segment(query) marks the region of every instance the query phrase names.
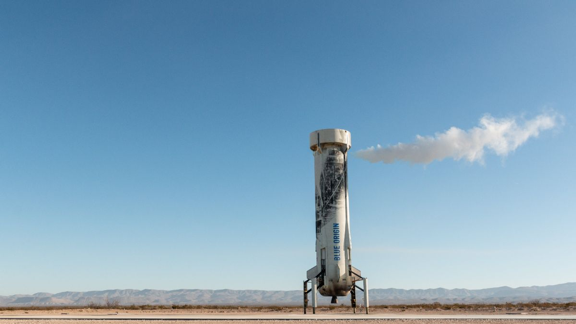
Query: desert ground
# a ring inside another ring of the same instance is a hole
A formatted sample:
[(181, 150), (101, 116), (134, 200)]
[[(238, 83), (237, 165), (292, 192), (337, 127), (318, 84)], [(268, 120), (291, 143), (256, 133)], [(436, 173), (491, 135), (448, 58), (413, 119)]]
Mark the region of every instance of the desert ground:
[[(437, 318), (401, 318), (373, 319), (361, 318), (362, 308), (357, 309), (358, 314), (354, 315), (350, 307), (340, 306), (325, 306), (317, 308), (317, 317), (308, 319), (302, 317), (302, 308), (273, 306), (263, 307), (203, 306), (193, 306), (178, 308), (170, 306), (120, 306), (112, 309), (106, 308), (84, 308), (80, 307), (62, 308), (50, 307), (46, 308), (34, 307), (18, 309), (12, 308), (0, 308), (0, 324), (68, 324), (78, 322), (85, 324), (132, 324), (136, 322), (142, 324), (179, 324), (190, 323), (199, 324), (238, 323), (238, 321), (221, 318), (227, 316), (235, 316), (241, 319), (241, 324), (272, 323), (290, 323), (305, 324), (323, 322), (336, 322), (340, 324), (352, 323), (360, 321), (364, 324), (384, 323), (389, 324), (439, 324), (443, 323), (454, 324), (474, 323), (475, 324), (549, 324), (553, 322), (576, 324), (576, 305), (541, 305), (533, 306), (505, 304), (506, 305), (423, 305), (375, 306), (370, 308), (370, 314), (395, 317), (428, 316)], [(485, 316), (533, 316), (529, 319), (496, 319), (492, 318), (458, 319), (441, 318), (453, 316)], [(308, 308), (308, 316), (312, 316), (312, 309)], [(534, 316), (547, 316), (546, 319), (539, 319)], [(197, 317), (196, 319), (186, 319), (186, 316)], [(350, 316), (359, 316), (352, 320)], [(128, 317), (135, 317), (135, 319), (125, 319)]]
[[(30, 316), (38, 316), (42, 315), (53, 316), (57, 315), (80, 316), (119, 314), (142, 315), (163, 315), (210, 314), (215, 315), (240, 314), (303, 314), (302, 306), (219, 306), (209, 305), (205, 306), (197, 305), (137, 305), (108, 307), (99, 304), (94, 307), (81, 307), (77, 306), (65, 307), (50, 306), (46, 307), (0, 307), (0, 317), (13, 315)], [(370, 307), (370, 314), (425, 315), (504, 315), (576, 315), (576, 303), (520, 303), (514, 304), (509, 303), (505, 304), (431, 304), (409, 305), (375, 305)], [(320, 306), (316, 309), (318, 314), (352, 314), (352, 307), (340, 305), (338, 306)], [(357, 313), (364, 313), (364, 307), (357, 307)], [(307, 307), (308, 314), (312, 314), (312, 307)]]
[[(560, 320), (556, 321), (546, 320), (473, 320), (427, 319), (418, 320), (408, 319), (396, 319), (392, 320), (362, 320), (361, 324), (376, 324), (380, 323), (387, 324), (439, 324), (443, 323), (450, 324), (550, 324), (554, 322), (559, 322), (563, 324), (575, 324), (576, 320)], [(182, 324), (186, 323), (197, 324), (236, 324), (240, 321), (228, 320), (200, 320), (184, 321), (162, 320), (140, 320), (136, 321), (132, 320), (83, 320), (79, 323), (86, 324), (135, 324), (135, 322), (139, 324)], [(273, 320), (269, 321), (249, 320), (241, 320), (241, 324), (292, 324), (318, 324), (318, 320)], [(71, 320), (0, 320), (1, 324), (70, 324)], [(339, 324), (354, 324), (359, 322), (355, 320), (331, 320), (325, 322), (335, 322)]]

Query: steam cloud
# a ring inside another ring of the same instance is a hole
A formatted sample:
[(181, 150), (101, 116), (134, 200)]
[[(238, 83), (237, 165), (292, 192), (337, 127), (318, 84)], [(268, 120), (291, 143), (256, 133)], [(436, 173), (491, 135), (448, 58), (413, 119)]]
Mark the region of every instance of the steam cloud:
[(478, 162), (482, 164), (485, 150), (493, 151), (497, 156), (505, 156), (526, 142), (529, 138), (538, 136), (541, 131), (552, 129), (562, 123), (564, 117), (554, 112), (547, 112), (528, 120), (513, 118), (495, 118), (487, 114), (479, 120), (479, 125), (467, 131), (453, 127), (442, 133), (437, 133), (433, 136), (423, 136), (417, 135), (415, 142), (406, 144), (402, 143), (386, 147), (377, 146), (358, 151), (356, 156), (374, 163), (381, 162), (388, 164), (398, 161), (406, 161), (411, 163), (428, 164), (435, 160), (441, 161), (446, 158), (451, 158), (458, 161), (464, 159), (470, 162)]

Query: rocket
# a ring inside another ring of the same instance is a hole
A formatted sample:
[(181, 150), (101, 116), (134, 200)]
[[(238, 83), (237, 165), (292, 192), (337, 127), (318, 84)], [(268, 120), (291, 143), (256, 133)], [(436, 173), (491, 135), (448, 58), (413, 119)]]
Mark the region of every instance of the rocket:
[[(367, 313), (368, 308), (367, 279), (361, 276), (361, 271), (352, 266), (352, 250), (350, 230), (347, 165), (348, 152), (351, 146), (351, 135), (347, 130), (339, 129), (324, 129), (315, 131), (310, 134), (310, 148), (313, 152), (315, 176), (315, 217), (316, 239), (316, 265), (307, 271), (307, 279), (304, 283), (304, 314), (308, 303), (307, 294), (312, 292), (312, 303), (314, 314), (317, 302), (316, 290), (323, 296), (332, 297), (332, 303), (337, 303), (337, 297), (346, 296), (351, 292), (351, 304), (355, 313), (356, 305), (356, 287), (366, 293), (364, 299)], [(357, 286), (356, 281), (363, 281), (364, 290)], [(311, 280), (312, 288), (308, 291), (308, 284)]]

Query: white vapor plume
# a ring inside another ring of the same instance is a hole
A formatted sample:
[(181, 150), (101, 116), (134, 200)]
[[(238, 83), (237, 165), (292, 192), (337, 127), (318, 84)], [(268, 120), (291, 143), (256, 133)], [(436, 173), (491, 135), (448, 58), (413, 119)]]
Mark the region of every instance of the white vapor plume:
[(415, 142), (406, 144), (400, 143), (386, 147), (372, 147), (356, 152), (356, 156), (374, 163), (381, 162), (388, 164), (398, 161), (404, 161), (412, 163), (428, 164), (435, 160), (440, 161), (447, 158), (458, 160), (464, 159), (470, 162), (478, 162), (482, 164), (484, 155), (486, 150), (492, 151), (499, 156), (505, 156), (526, 142), (529, 138), (538, 136), (541, 131), (552, 129), (563, 123), (563, 117), (552, 110), (528, 120), (515, 118), (495, 118), (487, 114), (479, 120), (479, 125), (467, 131), (453, 127), (442, 133), (437, 133), (433, 136), (423, 136), (417, 135)]

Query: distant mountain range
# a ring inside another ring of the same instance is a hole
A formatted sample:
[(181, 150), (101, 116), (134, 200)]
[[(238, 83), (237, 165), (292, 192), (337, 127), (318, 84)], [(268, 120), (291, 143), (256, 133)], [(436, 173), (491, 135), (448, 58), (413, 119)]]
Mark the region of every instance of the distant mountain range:
[[(147, 290), (114, 290), (79, 292), (63, 292), (55, 294), (45, 293), (38, 293), (31, 295), (0, 296), (0, 306), (50, 306), (65, 305), (76, 306), (87, 305), (91, 303), (103, 304), (107, 301), (116, 301), (123, 305), (141, 305), (145, 304), (156, 305), (186, 304), (195, 305), (300, 305), (302, 301), (302, 291), (228, 290), (202, 290), (198, 289), (164, 290)], [(370, 289), (370, 301), (372, 305), (385, 304), (445, 303), (488, 303), (525, 302), (537, 300), (544, 302), (576, 302), (576, 283), (566, 283), (557, 285), (524, 287), (515, 288), (503, 287), (473, 290), (465, 289), (446, 289), (442, 288), (432, 289)], [(330, 303), (330, 298), (319, 298), (321, 305)], [(349, 297), (340, 297), (340, 303), (349, 304)], [(358, 297), (360, 301), (362, 297), (359, 291)]]

